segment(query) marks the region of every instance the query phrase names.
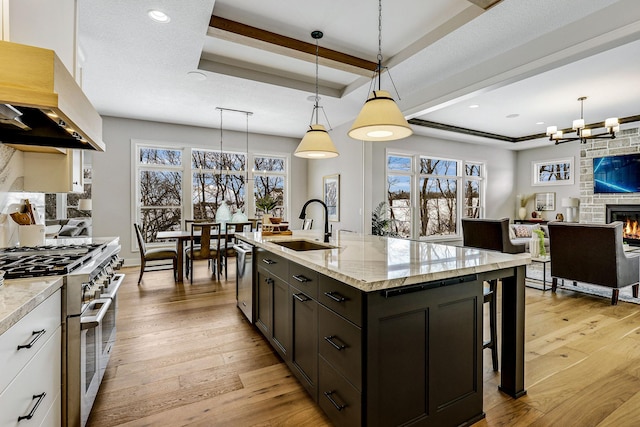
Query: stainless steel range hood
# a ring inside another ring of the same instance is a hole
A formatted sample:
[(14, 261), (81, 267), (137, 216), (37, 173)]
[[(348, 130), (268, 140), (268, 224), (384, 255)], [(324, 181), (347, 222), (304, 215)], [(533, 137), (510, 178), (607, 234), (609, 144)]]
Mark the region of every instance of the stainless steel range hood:
[(0, 142), (22, 149), (35, 146), (105, 151), (105, 145), (102, 139), (102, 119), (53, 50), (0, 41), (0, 120)]

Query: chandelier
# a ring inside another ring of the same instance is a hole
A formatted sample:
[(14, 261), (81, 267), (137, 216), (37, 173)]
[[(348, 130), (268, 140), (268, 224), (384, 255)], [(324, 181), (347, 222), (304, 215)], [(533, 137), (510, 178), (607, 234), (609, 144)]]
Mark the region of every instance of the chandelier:
[[(577, 99), (581, 105), (580, 119), (574, 120), (571, 129), (558, 130), (557, 126), (548, 126), (546, 133), (549, 137), (549, 141), (554, 141), (556, 145), (567, 142), (579, 140), (582, 144), (591, 139), (615, 139), (615, 133), (620, 130), (618, 118), (607, 118), (604, 123), (595, 123), (590, 125), (596, 127), (588, 128), (586, 127), (583, 115), (583, 105), (587, 97), (581, 97)], [(595, 135), (592, 130), (604, 126), (606, 131)], [(576, 133), (576, 137), (565, 137), (564, 133)]]

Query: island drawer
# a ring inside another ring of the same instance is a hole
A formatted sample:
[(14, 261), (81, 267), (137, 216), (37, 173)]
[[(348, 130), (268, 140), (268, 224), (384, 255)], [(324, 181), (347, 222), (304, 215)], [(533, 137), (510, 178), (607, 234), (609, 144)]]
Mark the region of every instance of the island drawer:
[(318, 273), (310, 269), (295, 263), (291, 262), (289, 268), (289, 284), (303, 292), (310, 297), (317, 300), (318, 296)]
[(331, 420), (334, 425), (339, 427), (343, 426), (347, 427), (360, 426), (362, 423), (362, 399), (361, 395), (348, 381), (332, 368), (330, 364), (320, 356), (319, 359), (319, 384), (318, 403), (323, 410)]
[(256, 264), (258, 268), (264, 268), (272, 274), (288, 282), (289, 261), (281, 257), (270, 252), (259, 249), (257, 252), (256, 259), (257, 257), (257, 264)]
[(362, 386), (362, 338), (361, 329), (353, 324), (324, 307), (320, 306), (319, 311), (319, 354), (323, 356), (333, 367), (353, 384), (357, 389), (361, 390)]
[(363, 295), (361, 291), (348, 285), (324, 275), (320, 275), (320, 283), (318, 301), (322, 304), (354, 323), (358, 326), (362, 327), (362, 313)]

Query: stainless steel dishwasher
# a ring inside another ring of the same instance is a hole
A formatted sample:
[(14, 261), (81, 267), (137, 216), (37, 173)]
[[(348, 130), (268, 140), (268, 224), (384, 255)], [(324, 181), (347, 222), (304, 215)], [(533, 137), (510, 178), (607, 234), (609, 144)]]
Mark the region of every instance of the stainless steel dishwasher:
[(253, 297), (253, 270), (254, 246), (244, 242), (240, 242), (233, 247), (237, 254), (236, 263), (236, 293), (237, 305), (248, 319), (252, 325), (254, 320)]

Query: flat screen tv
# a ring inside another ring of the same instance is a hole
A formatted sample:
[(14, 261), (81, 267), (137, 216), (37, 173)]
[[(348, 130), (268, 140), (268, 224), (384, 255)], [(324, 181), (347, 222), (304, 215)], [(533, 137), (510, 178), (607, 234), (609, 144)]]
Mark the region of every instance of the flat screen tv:
[(594, 183), (594, 193), (640, 193), (640, 153), (634, 154), (602, 157), (593, 159)]

